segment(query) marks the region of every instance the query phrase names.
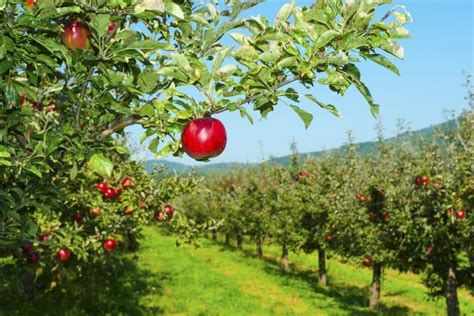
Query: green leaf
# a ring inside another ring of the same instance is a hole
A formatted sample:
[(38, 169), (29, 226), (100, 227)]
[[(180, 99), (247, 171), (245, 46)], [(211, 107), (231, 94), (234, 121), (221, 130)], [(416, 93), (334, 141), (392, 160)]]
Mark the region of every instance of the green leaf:
[(223, 62), (230, 54), (233, 48), (234, 47), (230, 46), (224, 49), (220, 49), (213, 59), (212, 66), (213, 72), (215, 72), (219, 69), (221, 68)]
[(175, 61), (178, 66), (185, 72), (187, 73), (191, 73), (193, 72), (193, 68), (191, 66), (189, 61), (185, 55), (177, 53), (172, 53), (171, 56)]
[(42, 178), (42, 174), (38, 168), (36, 166), (32, 165), (27, 167), (26, 166), (26, 170), (27, 170), (31, 172), (40, 178)]
[(327, 110), (337, 117), (341, 117), (341, 115), (340, 113), (334, 105), (328, 104), (323, 103), (317, 100), (313, 95), (309, 94), (304, 94), (305, 97), (318, 105), (322, 108)]
[(113, 168), (113, 164), (111, 160), (106, 157), (102, 154), (94, 154), (90, 159), (88, 162), (88, 165), (92, 170), (100, 175), (110, 177), (112, 174)]
[(286, 22), (291, 16), (295, 7), (295, 3), (293, 2), (286, 4), (281, 7), (276, 17), (276, 19), (274, 23), (275, 25), (275, 27), (282, 24), (282, 22)]
[(306, 129), (309, 127), (313, 119), (313, 115), (312, 114), (307, 112), (296, 106), (292, 105), (289, 105), (302, 120), (304, 123)]
[(0, 0), (0, 10), (4, 10), (6, 6), (6, 0)]
[(223, 79), (233, 74), (237, 70), (237, 66), (232, 64), (231, 64), (221, 67), (216, 73), (219, 78), (219, 79)]
[(98, 35), (98, 36), (102, 37), (108, 34), (108, 26), (110, 22), (110, 15), (106, 14), (93, 14), (95, 15), (91, 15), (91, 22), (90, 24), (93, 29)]
[(398, 69), (389, 59), (384, 56), (379, 54), (375, 54), (361, 53), (362, 56), (390, 70), (398, 75), (400, 75), (400, 73)]
[(138, 77), (138, 85), (139, 89), (145, 93), (151, 93), (156, 87), (158, 83), (159, 77), (159, 75), (153, 68), (149, 67), (142, 71)]
[(323, 47), (330, 42), (336, 37), (339, 35), (340, 35), (340, 33), (334, 30), (330, 30), (325, 32), (316, 40), (316, 42), (314, 46), (316, 48), (321, 48)]
[(178, 19), (183, 20), (185, 19), (185, 17), (184, 13), (179, 5), (169, 0), (165, 3), (165, 12), (174, 17)]
[(70, 175), (70, 180), (74, 180), (77, 177), (78, 173), (78, 168), (77, 163), (78, 162), (74, 161), (73, 166), (71, 169), (70, 173), (69, 177)]
[(125, 155), (123, 154), (128, 154), (129, 152), (128, 148), (127, 148), (123, 146), (114, 146), (114, 149), (120, 154)]

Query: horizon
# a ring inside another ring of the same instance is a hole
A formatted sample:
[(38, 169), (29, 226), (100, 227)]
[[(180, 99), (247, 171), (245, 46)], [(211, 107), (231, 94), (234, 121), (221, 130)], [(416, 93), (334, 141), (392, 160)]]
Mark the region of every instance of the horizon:
[[(442, 123), (450, 118), (445, 117), (444, 108), (458, 116), (467, 106), (466, 98), (468, 90), (465, 86), (464, 73), (472, 73), (473, 3), (468, 0), (442, 1), (397, 0), (377, 13), (382, 15), (393, 6), (405, 4), (413, 19), (407, 26), (413, 37), (400, 42), (405, 49), (405, 59), (401, 61), (389, 57), (399, 68), (401, 75), (398, 76), (369, 61), (365, 61), (360, 64), (362, 79), (368, 86), (376, 102), (381, 105), (379, 118), (383, 121), (385, 139), (397, 134), (397, 126), (401, 120), (412, 130), (418, 130)], [(333, 104), (339, 108), (343, 118), (339, 119), (309, 103), (300, 103), (302, 107), (314, 115), (313, 123), (306, 131), (304, 125), (292, 110), (280, 102), (266, 120), (261, 120), (258, 113), (251, 111), (255, 122), (253, 126), (236, 112), (215, 115), (226, 127), (228, 140), (226, 149), (222, 155), (207, 162), (197, 162), (185, 155), (181, 158), (166, 156), (163, 160), (194, 166), (206, 165), (216, 163), (258, 163), (273, 157), (287, 156), (291, 153), (289, 144), (294, 141), (300, 153), (314, 152), (341, 147), (346, 142), (348, 130), (352, 132), (357, 143), (372, 141), (376, 139), (377, 134), (375, 128), (378, 121), (371, 116), (369, 107), (353, 86), (342, 98), (324, 87), (318, 85), (306, 92), (314, 95), (323, 102)], [(285, 0), (272, 0), (256, 6), (248, 12), (248, 16), (264, 15), (271, 21), (282, 5), (291, 1)], [(137, 126), (126, 129), (135, 144), (143, 132)], [(143, 149), (136, 157), (141, 160), (157, 159), (149, 151)], [(302, 6), (312, 4), (313, 0), (295, 0), (296, 5)], [(299, 92), (304, 90), (295, 85), (291, 85)], [(232, 44), (224, 40), (225, 45)]]

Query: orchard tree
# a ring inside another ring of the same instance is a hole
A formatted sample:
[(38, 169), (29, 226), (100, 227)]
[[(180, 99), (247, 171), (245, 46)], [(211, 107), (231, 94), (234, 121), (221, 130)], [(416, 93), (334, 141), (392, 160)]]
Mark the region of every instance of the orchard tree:
[[(248, 104), (265, 118), (283, 98), (291, 101), (290, 107), (302, 118), (307, 127), (313, 116), (295, 104), (302, 101), (290, 83), (309, 88), (318, 82), (343, 95), (351, 85), (355, 86), (367, 101), (373, 114), (378, 113), (378, 107), (364, 83), (357, 65), (362, 59), (375, 62), (396, 73), (396, 67), (382, 52), (403, 58), (403, 49), (396, 41), (409, 35), (403, 26), (410, 17), (400, 6), (390, 10), (380, 21), (374, 21), (378, 6), (392, 2), (388, 0), (364, 1), (320, 0), (310, 7), (299, 7), (292, 3), (283, 6), (272, 24), (263, 16), (243, 18), (245, 11), (261, 2), (257, 0), (193, 1), (152, 0), (89, 1), (43, 0), (36, 1), (0, 0), (0, 204), (2, 208), (0, 246), (2, 250), (31, 242), (35, 248), (16, 261), (20, 266), (28, 263), (31, 277), (35, 265), (52, 266), (41, 260), (47, 248), (39, 247), (39, 243), (50, 243), (49, 257), (64, 248), (71, 252), (69, 260), (78, 260), (78, 269), (88, 260), (102, 260), (119, 249), (127, 233), (135, 231), (135, 225), (128, 222), (171, 217), (165, 201), (158, 201), (160, 209), (134, 208), (144, 197), (130, 185), (122, 185), (123, 177), (134, 178), (123, 172), (123, 166), (129, 158), (126, 149), (119, 140), (127, 126), (140, 125), (145, 131), (141, 141), (149, 140), (149, 149), (160, 157), (169, 154), (180, 155), (185, 151), (192, 157), (204, 160), (218, 155), (225, 147), (227, 131), (211, 116), (226, 111), (237, 111), (252, 122)], [(337, 109), (307, 93), (301, 97), (337, 115)], [(216, 138), (196, 140), (196, 131), (211, 131)], [(222, 44), (229, 40), (234, 42), (230, 47)], [(54, 231), (53, 238), (47, 237), (50, 229)], [(187, 95), (191, 89), (200, 95)]]

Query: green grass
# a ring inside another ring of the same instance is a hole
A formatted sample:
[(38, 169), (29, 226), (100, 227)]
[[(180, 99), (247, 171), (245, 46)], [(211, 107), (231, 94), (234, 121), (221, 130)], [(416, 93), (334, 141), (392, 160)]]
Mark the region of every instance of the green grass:
[[(252, 244), (245, 247), (243, 252), (203, 239), (201, 248), (187, 247), (176, 248), (174, 237), (165, 235), (152, 228), (146, 228), (146, 236), (139, 254), (138, 266), (146, 272), (146, 283), (158, 284), (160, 291), (146, 293), (140, 300), (140, 304), (146, 309), (152, 308), (166, 314), (209, 315), (375, 315), (366, 308), (368, 301), (368, 287), (371, 277), (371, 270), (356, 267), (333, 260), (329, 260), (329, 274), (331, 285), (326, 288), (318, 286), (316, 280), (316, 255), (292, 254), (290, 258), (292, 262), (291, 271), (287, 273), (281, 271), (276, 260), (279, 249), (275, 247), (269, 247), (263, 260), (255, 257)], [(402, 274), (389, 270), (385, 274), (382, 286), (382, 306), (379, 315), (441, 315), (445, 309), (444, 301), (428, 301), (425, 290), (417, 275), (409, 274)], [(468, 315), (474, 315), (474, 298), (462, 289), (460, 295), (462, 312)]]
[[(0, 291), (0, 315), (213, 315), (407, 315), (444, 315), (444, 300), (428, 301), (425, 290), (418, 276), (411, 274), (401, 274), (391, 270), (386, 271), (382, 286), (381, 309), (377, 314), (367, 310), (371, 269), (344, 264), (334, 259), (328, 260), (330, 287), (319, 287), (316, 280), (317, 259), (315, 254), (290, 254), (291, 268), (289, 272), (282, 272), (277, 263), (279, 247), (266, 245), (264, 259), (256, 258), (253, 245), (246, 244), (243, 251), (204, 239), (201, 248), (175, 246), (175, 237), (166, 235), (157, 228), (147, 227), (136, 261), (129, 254), (120, 261), (103, 266), (96, 266), (79, 281), (73, 283), (42, 298), (38, 296), (34, 304), (28, 304)], [(459, 293), (463, 315), (474, 315), (474, 298), (461, 288)]]

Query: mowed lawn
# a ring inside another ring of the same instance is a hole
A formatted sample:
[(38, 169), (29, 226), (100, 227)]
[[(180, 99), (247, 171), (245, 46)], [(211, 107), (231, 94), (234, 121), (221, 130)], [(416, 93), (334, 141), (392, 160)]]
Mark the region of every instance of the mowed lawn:
[[(202, 240), (202, 247), (196, 248), (189, 246), (176, 248), (175, 237), (166, 235), (155, 228), (148, 227), (138, 255), (139, 279), (127, 277), (123, 279), (129, 283), (122, 285), (139, 291), (140, 295), (136, 296), (135, 311), (140, 314), (225, 315), (376, 315), (366, 308), (371, 277), (370, 269), (343, 264), (335, 260), (328, 260), (330, 282), (330, 286), (326, 288), (318, 286), (316, 280), (317, 262), (316, 255), (298, 254), (290, 254), (291, 271), (287, 273), (281, 271), (276, 261), (279, 248), (267, 246), (264, 260), (255, 257), (252, 245), (247, 245), (243, 252), (208, 240)], [(444, 315), (444, 300), (428, 301), (424, 287), (420, 281), (420, 277), (412, 274), (401, 274), (391, 270), (386, 271), (382, 286), (382, 307), (378, 315)], [(462, 313), (466, 315), (474, 315), (474, 297), (462, 288), (460, 295)], [(131, 283), (138, 282), (144, 286), (137, 288)]]

